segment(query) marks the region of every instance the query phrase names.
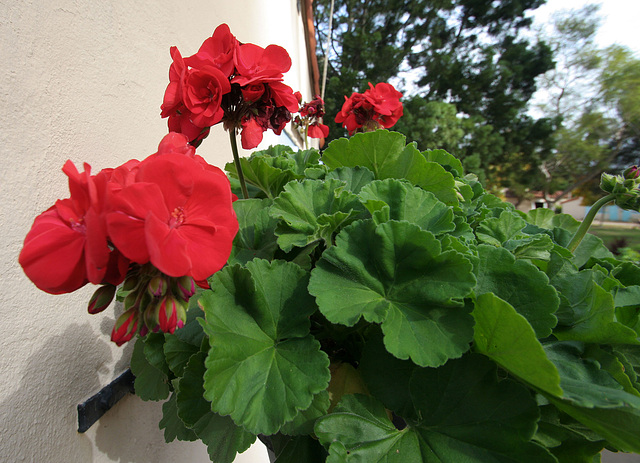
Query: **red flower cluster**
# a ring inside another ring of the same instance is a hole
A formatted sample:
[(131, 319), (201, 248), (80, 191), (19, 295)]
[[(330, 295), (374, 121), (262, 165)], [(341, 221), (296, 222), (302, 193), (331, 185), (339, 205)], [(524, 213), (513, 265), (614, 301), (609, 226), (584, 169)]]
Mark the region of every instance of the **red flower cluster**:
[[(313, 138), (324, 138), (328, 137), (329, 131), (329, 127), (321, 123), (321, 121), (325, 114), (324, 106), (324, 102), (319, 95), (315, 95), (313, 100), (310, 102), (302, 104), (299, 113), (301, 114), (294, 119), (294, 123), (299, 127), (303, 127), (308, 137)], [(301, 102), (302, 97), (300, 93), (296, 92), (295, 94), (299, 102)]]
[(211, 126), (223, 121), (226, 130), (241, 130), (242, 146), (246, 149), (254, 148), (261, 142), (264, 130), (271, 129), (278, 135), (291, 119), (291, 113), (298, 111), (298, 103), (291, 88), (282, 82), (283, 76), (291, 67), (291, 60), (286, 50), (276, 45), (271, 45), (264, 49), (251, 43), (241, 44), (231, 33), (227, 25), (222, 23), (202, 45), (197, 53), (184, 59), (176, 47), (171, 48), (172, 63), (169, 74), (170, 82), (165, 92), (161, 115), (168, 118), (169, 130), (186, 134), (191, 143), (197, 146), (208, 134)]
[[(239, 227), (232, 205), (235, 196), (231, 193), (229, 181), (223, 172), (197, 156), (186, 135), (171, 133), (161, 141), (158, 151), (141, 162), (133, 160), (115, 169), (106, 169), (92, 176), (90, 166), (86, 164), (81, 174), (69, 160), (62, 169), (69, 178), (70, 198), (57, 201), (55, 205), (37, 217), (26, 237), (19, 261), (26, 274), (38, 288), (53, 294), (72, 292), (89, 282), (96, 284), (116, 285), (124, 281), (127, 272), (147, 264), (146, 274), (158, 273), (173, 278), (187, 277), (197, 281), (204, 280), (223, 266), (230, 255), (233, 239)], [(113, 296), (113, 292), (108, 289), (98, 291), (90, 303), (89, 310), (94, 313), (104, 309)], [(134, 323), (128, 325), (135, 335)], [(171, 329), (170, 323), (161, 327)]]
[(349, 131), (350, 136), (360, 129), (368, 131), (380, 128), (389, 128), (393, 126), (403, 114), (403, 106), (399, 99), (402, 97), (402, 93), (398, 92), (391, 84), (385, 83), (378, 83), (375, 87), (369, 82), (369, 89), (362, 94), (355, 92), (348, 99), (345, 95), (345, 102), (341, 110), (336, 117), (335, 121), (341, 124)]

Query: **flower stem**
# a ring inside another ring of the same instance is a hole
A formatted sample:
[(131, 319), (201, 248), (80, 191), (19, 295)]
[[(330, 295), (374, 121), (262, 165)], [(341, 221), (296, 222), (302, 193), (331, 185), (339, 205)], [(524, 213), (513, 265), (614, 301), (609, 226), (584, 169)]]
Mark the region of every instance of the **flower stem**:
[(599, 210), (605, 205), (615, 199), (615, 195), (610, 194), (595, 202), (580, 225), (578, 229), (568, 245), (568, 249), (573, 253), (581, 242), (591, 225)]
[(230, 141), (234, 158), (234, 162), (241, 187), (243, 199), (248, 199), (249, 197), (247, 188), (239, 158), (235, 129), (231, 128), (229, 131), (230, 137)]

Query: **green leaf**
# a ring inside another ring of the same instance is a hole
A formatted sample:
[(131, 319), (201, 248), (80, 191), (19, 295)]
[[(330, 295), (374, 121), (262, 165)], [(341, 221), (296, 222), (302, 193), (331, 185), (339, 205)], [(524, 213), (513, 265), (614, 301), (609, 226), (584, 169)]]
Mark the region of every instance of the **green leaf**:
[(373, 172), (364, 167), (356, 166), (358, 167), (340, 167), (330, 172), (326, 175), (325, 179), (334, 179), (342, 181), (346, 184), (346, 189), (357, 195), (363, 187), (371, 182), (375, 179)]
[(316, 180), (308, 180), (290, 183), (275, 201), (270, 210), (270, 214), (274, 219), (283, 219), (278, 225), (276, 231), (279, 246), (285, 251), (290, 251), (294, 246), (303, 247), (315, 241), (324, 240), (329, 247), (332, 243), (332, 236), (340, 228), (354, 221), (364, 212), (364, 208), (358, 200), (356, 195), (344, 189), (344, 183), (338, 180), (331, 179), (326, 181)]
[[(454, 214), (452, 209), (440, 201), (431, 193), (414, 186), (404, 181), (393, 179), (388, 179), (380, 181), (373, 181), (363, 188), (358, 196), (372, 214), (376, 223), (381, 223), (389, 220), (406, 221), (413, 223), (425, 230), (437, 235), (453, 231), (455, 227), (453, 220)], [(376, 213), (378, 203), (383, 203), (387, 214)], [(371, 208), (368, 203), (373, 204)]]
[(625, 286), (629, 286), (640, 285), (640, 269), (637, 265), (630, 262), (623, 262), (612, 271), (612, 276), (616, 278), (621, 283)]
[(285, 436), (277, 434), (269, 437), (273, 446), (276, 459), (274, 463), (325, 463), (327, 453), (318, 440), (309, 435), (292, 437)]
[(199, 352), (204, 334), (201, 326), (198, 322), (198, 317), (203, 315), (200, 307), (194, 306), (187, 311), (187, 322), (183, 328), (176, 330), (174, 334), (164, 333), (165, 340), (163, 348), (167, 364), (171, 371), (177, 376), (182, 376), (182, 373), (190, 357)]
[(153, 366), (164, 374), (168, 376), (170, 371), (169, 367), (166, 361), (163, 348), (165, 340), (163, 333), (149, 333), (144, 339), (144, 354), (148, 362)]
[(169, 443), (177, 439), (181, 441), (194, 441), (198, 438), (194, 432), (194, 431), (187, 427), (181, 419), (179, 418), (176, 400), (176, 394), (175, 392), (171, 394), (171, 398), (162, 405), (163, 417), (159, 424), (160, 429), (164, 429), (165, 442)]
[(234, 239), (232, 251), (228, 263), (231, 265), (235, 263), (243, 264), (255, 258), (272, 259), (278, 247), (276, 240), (275, 231), (277, 220), (268, 215), (272, 201), (268, 199), (247, 199), (235, 201), (233, 205), (239, 222), (239, 230)]
[(476, 351), (485, 355), (517, 377), (539, 389), (558, 396), (562, 396), (559, 374), (555, 366), (547, 357), (531, 326), (525, 318), (516, 312), (511, 305), (491, 293), (487, 293), (476, 298), (473, 315), (476, 322), (474, 338)]
[(283, 425), (280, 431), (283, 434), (292, 436), (312, 434), (315, 422), (318, 418), (325, 415), (330, 406), (331, 402), (329, 392), (325, 391), (322, 391), (315, 395), (310, 407), (308, 409), (300, 411), (293, 420)]
[(373, 132), (357, 134), (349, 139), (340, 139), (332, 141), (322, 155), (322, 161), (330, 168), (363, 166), (367, 168), (373, 172), (376, 179), (381, 180), (388, 178), (405, 179), (413, 184), (433, 193), (440, 200), (447, 204), (458, 204), (458, 198), (455, 187), (454, 176), (437, 163), (428, 161), (417, 149), (413, 144), (405, 146), (406, 138), (401, 134), (384, 130), (378, 130)]
[(144, 354), (145, 344), (144, 338), (138, 338), (135, 344), (131, 359), (130, 367), (136, 378), (134, 384), (136, 395), (147, 402), (151, 400), (156, 401), (166, 399), (169, 395), (170, 389), (168, 376), (149, 362)]
[(553, 332), (558, 339), (608, 344), (609, 343), (618, 343), (637, 344), (637, 333), (632, 329), (616, 321), (613, 296), (593, 280), (599, 274), (591, 270), (584, 270), (578, 273), (555, 277), (552, 281), (553, 285), (563, 294), (563, 303), (558, 313), (559, 325)]
[[(295, 166), (295, 162), (291, 161), (289, 165), (281, 163), (279, 167), (274, 165), (274, 158), (266, 156), (253, 155), (249, 158), (240, 158), (240, 163), (245, 180), (249, 184), (254, 186), (259, 189), (269, 198), (275, 198), (283, 189), (286, 184), (291, 181), (303, 178), (303, 176), (294, 172)], [(234, 163), (227, 163), (224, 169), (233, 177), (237, 178), (237, 171)]]
[[(602, 369), (610, 374), (624, 389), (628, 393), (640, 397), (640, 391), (636, 389), (626, 369), (629, 365), (625, 366), (622, 362), (620, 357), (625, 358), (621, 355), (617, 356), (615, 353), (607, 351), (602, 347), (595, 345), (589, 345), (585, 351), (585, 357), (597, 361)], [(633, 370), (630, 371), (631, 375), (635, 378)]]
[[(544, 448), (529, 442), (536, 430), (539, 413), (538, 405), (525, 387), (511, 380), (497, 380), (495, 365), (484, 357), (472, 354), (450, 362), (438, 369), (420, 369), (415, 372), (410, 385), (414, 404), (422, 419), (416, 426), (422, 439), (436, 455), (448, 455), (441, 461), (452, 462), (464, 461), (467, 454), (470, 462), (503, 461), (514, 462), (555, 462)], [(455, 404), (455, 407), (442, 406), (443, 403)]]
[(580, 343), (566, 342), (552, 342), (544, 345), (547, 356), (558, 369), (561, 381), (560, 385), (564, 392), (562, 398), (581, 406), (592, 408), (594, 407), (611, 408), (627, 405), (636, 408), (640, 411), (640, 398), (624, 392), (623, 387), (617, 382), (593, 360), (582, 358), (583, 347)]
[(431, 234), (410, 223), (391, 221), (376, 226), (372, 221), (362, 221), (344, 229), (336, 238), (336, 246), (326, 250), (313, 271), (309, 287), (310, 293), (314, 295), (321, 311), (330, 322), (352, 326), (362, 317), (369, 322), (382, 323), (386, 348), (395, 356), (402, 359), (410, 358), (421, 366), (437, 366), (467, 351), (473, 334), (473, 319), (461, 300), (468, 295), (475, 284), (471, 263), (464, 255), (452, 250), (442, 251), (440, 242)]
[(459, 463), (463, 461), (469, 463), (493, 462), (550, 463), (556, 461), (544, 448), (529, 442), (536, 428), (538, 409), (527, 389), (510, 380), (497, 381), (495, 365), (479, 356), (470, 355), (450, 362), (437, 369), (417, 369), (411, 380), (411, 393), (419, 420), (409, 420), (406, 428), (398, 430), (389, 419), (383, 406), (372, 397), (357, 395), (345, 396), (334, 412), (318, 420), (315, 428), (316, 434), (322, 443), (329, 446), (330, 456), (328, 461)]
[(184, 371), (183, 377), (179, 380), (177, 388), (177, 412), (180, 419), (194, 431), (207, 447), (208, 453), (212, 461), (223, 463), (230, 463), (234, 461), (236, 454), (244, 452), (255, 440), (256, 436), (239, 427), (227, 416), (221, 416), (211, 411), (211, 405), (204, 397), (203, 377), (205, 373), (204, 361), (206, 356), (206, 352), (199, 352), (190, 359)]
[(441, 165), (450, 172), (456, 177), (460, 177), (464, 176), (464, 170), (461, 161), (456, 158), (452, 155), (446, 151), (441, 149), (436, 149), (434, 150), (427, 150), (422, 152), (422, 155), (429, 161), (435, 162)]
[(589, 233), (587, 233), (574, 252), (573, 263), (579, 268), (583, 266), (592, 258), (608, 258), (613, 257), (613, 254), (607, 249), (602, 240), (598, 237)]
[(501, 213), (499, 217), (489, 217), (482, 221), (475, 231), (479, 241), (496, 246), (500, 246), (507, 241), (517, 238), (526, 224), (525, 220), (515, 213), (506, 210)]
[(552, 230), (557, 227), (565, 229), (571, 233), (575, 233), (581, 223), (568, 214), (555, 214), (551, 209), (541, 208), (538, 209), (533, 209), (527, 213), (527, 221), (532, 224), (545, 229)]
[(415, 413), (410, 395), (409, 386), (412, 375), (418, 366), (409, 360), (401, 360), (390, 354), (384, 346), (381, 333), (378, 335), (370, 337), (364, 347), (358, 370), (360, 371), (370, 393), (383, 403), (385, 407), (404, 417), (413, 417)]
[(554, 244), (549, 236), (545, 234), (541, 234), (519, 239), (509, 240), (504, 243), (504, 247), (510, 251), (519, 259), (527, 259), (548, 261), (554, 248)]
[(210, 338), (211, 348), (206, 362), (205, 397), (212, 402), (212, 409), (218, 413), (230, 416), (239, 425), (254, 433), (273, 434), (285, 423), (310, 406), (314, 396), (327, 387), (330, 376), (328, 368), (329, 361), (319, 344), (309, 333), (309, 316), (317, 309), (307, 291), (308, 273), (295, 264), (281, 261), (268, 262), (255, 259), (244, 268), (237, 266), (227, 267), (214, 275), (211, 285), (212, 291), (205, 293), (201, 300), (206, 316), (206, 331)]
[(518, 313), (524, 316), (533, 328), (538, 338), (542, 338), (551, 334), (552, 329), (556, 324), (557, 320), (554, 315), (560, 303), (556, 290), (549, 283), (548, 277), (531, 263), (523, 260), (518, 260), (507, 250), (486, 245), (481, 245), (477, 247), (480, 260), (478, 267), (478, 282), (475, 292), (477, 296), (487, 293), (493, 293), (513, 306)]

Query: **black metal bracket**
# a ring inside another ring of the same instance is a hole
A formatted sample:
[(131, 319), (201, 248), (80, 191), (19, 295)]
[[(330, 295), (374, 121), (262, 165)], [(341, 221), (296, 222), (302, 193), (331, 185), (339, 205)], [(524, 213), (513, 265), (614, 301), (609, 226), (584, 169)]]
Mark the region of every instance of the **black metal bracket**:
[(129, 393), (134, 393), (134, 383), (135, 377), (129, 368), (127, 370), (85, 402), (77, 405), (78, 415), (78, 432), (84, 433), (100, 418), (120, 400)]

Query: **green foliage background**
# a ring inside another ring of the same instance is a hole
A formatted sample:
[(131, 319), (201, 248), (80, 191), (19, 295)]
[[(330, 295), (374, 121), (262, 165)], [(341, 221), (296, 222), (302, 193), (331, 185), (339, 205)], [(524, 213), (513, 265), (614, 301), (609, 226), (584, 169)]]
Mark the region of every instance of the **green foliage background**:
[(136, 342), (131, 366), (136, 378), (136, 393), (145, 400), (165, 400), (161, 425), (167, 441), (200, 439), (207, 445), (212, 461), (230, 462), (259, 436), (270, 442), (279, 463), (380, 461), (445, 462), (595, 462), (604, 447), (640, 454), (640, 266), (616, 260), (597, 237), (588, 235), (573, 254), (566, 247), (579, 224), (570, 217), (539, 208), (526, 215), (484, 190), (474, 175), (465, 174), (459, 160), (444, 151), (420, 151), (400, 134), (382, 130), (332, 142), (320, 158), (317, 152), (274, 147), (246, 158), (253, 198), (235, 202), (240, 227), (228, 265), (209, 280), (210, 288), (192, 297), (186, 326), (173, 334), (151, 333)]

